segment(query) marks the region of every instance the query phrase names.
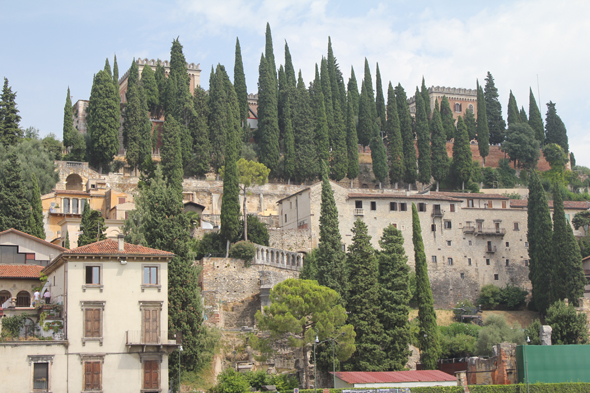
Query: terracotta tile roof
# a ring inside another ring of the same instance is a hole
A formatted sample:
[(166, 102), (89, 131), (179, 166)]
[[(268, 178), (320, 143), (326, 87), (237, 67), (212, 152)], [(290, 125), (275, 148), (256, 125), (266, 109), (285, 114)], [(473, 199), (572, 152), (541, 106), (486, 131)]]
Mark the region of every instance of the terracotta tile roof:
[(419, 370), (414, 371), (382, 372), (336, 372), (336, 377), (350, 384), (392, 383), (425, 382), (456, 381), (456, 377), (450, 375), (444, 372), (437, 370)]
[(36, 237), (13, 228), (7, 230), (0, 232), (0, 236), (4, 234), (10, 233), (14, 233), (19, 235), (30, 239), (46, 245), (60, 250), (65, 250), (67, 249)]
[(55, 195), (61, 194), (65, 194), (82, 195), (89, 196), (90, 194), (90, 192), (82, 190), (56, 190), (54, 191)]
[[(564, 209), (573, 209), (586, 210), (590, 208), (590, 202), (586, 201), (564, 201)], [(525, 208), (528, 204), (528, 200), (510, 200), (510, 206), (516, 208)], [(550, 208), (553, 208), (553, 202), (551, 199), (548, 203)]]
[(509, 197), (503, 195), (495, 194), (473, 193), (449, 192), (431, 192), (431, 195), (443, 195), (451, 197), (459, 198), (464, 199), (485, 199), (487, 200), (491, 199), (502, 200), (509, 200)]
[(0, 278), (14, 278), (35, 279), (39, 279), (41, 270), (45, 267), (37, 265), (0, 265)]
[(102, 241), (97, 242), (84, 246), (65, 251), (64, 254), (96, 254), (107, 255), (111, 254), (118, 255), (124, 254), (133, 255), (147, 255), (170, 256), (174, 256), (174, 254), (169, 252), (137, 245), (126, 243), (124, 243), (124, 251), (118, 251), (118, 240), (107, 239)]
[(462, 202), (459, 199), (449, 196), (441, 194), (433, 195), (433, 193), (429, 194), (411, 194), (407, 195), (403, 194), (395, 194), (373, 193), (349, 193), (348, 196), (349, 199), (358, 198), (371, 198), (375, 199), (380, 198), (406, 199), (427, 200), (441, 200), (455, 202)]

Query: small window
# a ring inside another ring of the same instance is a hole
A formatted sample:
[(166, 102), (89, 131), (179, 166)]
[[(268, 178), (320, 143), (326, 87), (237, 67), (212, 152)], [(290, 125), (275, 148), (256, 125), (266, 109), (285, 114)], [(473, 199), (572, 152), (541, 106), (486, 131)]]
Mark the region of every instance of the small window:
[(435, 255), (432, 256), (432, 261), (433, 263), (437, 263), (437, 256)]
[(448, 265), (452, 266), (453, 264), (453, 259), (452, 258), (448, 258)]
[(472, 113), (474, 113), (474, 106), (471, 104), (468, 105), (468, 110)]
[(47, 391), (49, 388), (49, 363), (33, 363), (33, 390), (42, 390)]
[(488, 208), (491, 208), (489, 209), (493, 208), (493, 201), (489, 200), (488, 203)]
[(518, 222), (514, 222), (514, 231), (519, 231), (519, 224)]
[(70, 199), (66, 198), (64, 198), (63, 201), (63, 213), (67, 213), (66, 214), (70, 213)]
[(77, 199), (72, 199), (72, 213), (74, 214), (78, 214), (79, 212), (78, 208), (79, 204), (79, 200)]
[(118, 204), (124, 204), (126, 202), (126, 198), (124, 197), (119, 197), (118, 200)]
[(426, 212), (426, 204), (424, 203), (418, 203), (418, 211), (421, 212)]
[(468, 258), (468, 266), (472, 266), (472, 259), (470, 258)]
[(397, 224), (393, 223), (395, 224), (392, 224), (394, 228), (398, 229), (397, 228)]
[(407, 203), (400, 203), (400, 211), (407, 211)]
[(494, 274), (494, 280), (497, 280), (495, 281), (499, 280), (499, 274)]
[(446, 240), (447, 246), (451, 246), (452, 242), (451, 240), (447, 240), (447, 242)]
[(100, 279), (100, 267), (98, 266), (86, 266), (86, 278), (85, 283), (88, 285), (97, 285), (101, 284)]
[(506, 209), (507, 208), (507, 204), (506, 201), (502, 201), (502, 209)]
[(472, 246), (472, 242), (470, 239), (468, 242), (469, 247), (470, 246)]
[(524, 264), (526, 268), (527, 267), (529, 266), (529, 260), (524, 260)]
[(472, 199), (468, 199), (467, 202), (467, 204), (469, 208), (473, 208), (474, 206), (474, 200)]
[(510, 260), (508, 259), (506, 259), (506, 265), (507, 267), (510, 266)]
[(371, 209), (372, 211), (376, 211), (377, 210), (377, 206), (375, 201), (371, 201)]
[(285, 222), (289, 221), (287, 219), (287, 214), (285, 214), (284, 217)]
[(451, 221), (445, 221), (444, 224), (444, 228), (447, 229), (452, 229), (452, 226)]
[(490, 265), (490, 259), (486, 259), (486, 265)]
[(455, 204), (450, 204), (450, 212), (455, 212)]
[(81, 199), (80, 202), (80, 212), (83, 212), (86, 201), (86, 199)]
[(101, 391), (101, 383), (102, 377), (101, 373), (102, 363), (99, 361), (85, 361), (84, 364), (84, 391)]
[(290, 209), (292, 209), (292, 201), (290, 201)]
[(455, 106), (455, 112), (461, 112), (462, 110), (462, 104), (458, 103), (455, 103), (454, 108)]
[(507, 248), (511, 247), (510, 246), (510, 243), (509, 242), (505, 242), (506, 249)]
[(358, 209), (362, 209), (363, 207), (363, 201), (359, 200), (355, 201), (355, 208)]
[(397, 208), (397, 202), (390, 202), (390, 211), (395, 211), (399, 210)]
[(460, 273), (461, 280), (462, 279), (466, 278), (465, 277), (464, 273)]
[(431, 224), (431, 230), (432, 232), (436, 232), (436, 224)]
[(529, 243), (527, 242), (524, 243), (525, 248), (528, 248), (529, 247)]
[(144, 266), (144, 275), (143, 284), (146, 285), (157, 285), (158, 283), (158, 267), (156, 266)]

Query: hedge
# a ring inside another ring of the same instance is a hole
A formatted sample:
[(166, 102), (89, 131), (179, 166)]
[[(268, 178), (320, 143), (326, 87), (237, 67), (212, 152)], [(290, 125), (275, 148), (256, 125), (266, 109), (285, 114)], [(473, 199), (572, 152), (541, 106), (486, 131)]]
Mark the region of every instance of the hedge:
[[(531, 383), (529, 386), (529, 393), (590, 393), (590, 383)], [(515, 384), (513, 385), (469, 385), (469, 391), (472, 393), (527, 393), (527, 384)], [(438, 386), (432, 387), (418, 387), (410, 388), (411, 393), (463, 393), (464, 390), (462, 386), (443, 387)], [(348, 388), (344, 390), (373, 390), (377, 393), (377, 389), (365, 388)], [(300, 389), (299, 393), (315, 393), (315, 389)], [(330, 393), (342, 393), (342, 389), (330, 389)], [(323, 393), (323, 388), (318, 388), (317, 393)], [(293, 393), (292, 389), (281, 393)]]

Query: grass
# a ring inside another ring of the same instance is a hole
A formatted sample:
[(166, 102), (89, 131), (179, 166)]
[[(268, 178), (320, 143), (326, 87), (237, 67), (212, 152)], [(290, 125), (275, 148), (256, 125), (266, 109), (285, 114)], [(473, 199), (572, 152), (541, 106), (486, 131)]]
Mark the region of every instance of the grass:
[[(483, 321), (490, 315), (500, 315), (505, 318), (509, 325), (513, 325), (517, 322), (523, 328), (525, 328), (536, 319), (539, 319), (539, 313), (527, 310), (515, 311), (506, 311), (492, 310), (490, 311), (482, 311)], [(435, 310), (437, 315), (437, 324), (441, 326), (447, 326), (456, 321), (454, 319), (454, 314), (452, 310), (445, 310), (441, 309), (439, 310)], [(410, 320), (418, 317), (418, 313), (417, 308), (410, 311)]]

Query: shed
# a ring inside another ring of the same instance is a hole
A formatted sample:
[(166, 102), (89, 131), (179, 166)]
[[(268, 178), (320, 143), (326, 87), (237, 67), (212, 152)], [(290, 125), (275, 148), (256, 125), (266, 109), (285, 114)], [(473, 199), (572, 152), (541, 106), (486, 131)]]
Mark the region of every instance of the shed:
[(336, 372), (335, 384), (335, 388), (391, 388), (408, 388), (428, 386), (457, 386), (457, 381), (456, 377), (438, 370), (421, 370), (417, 371), (378, 372)]

